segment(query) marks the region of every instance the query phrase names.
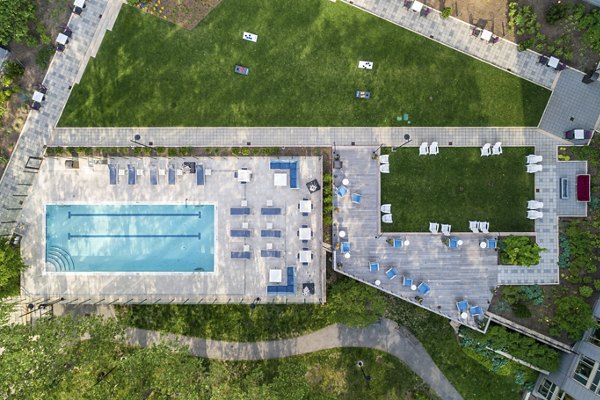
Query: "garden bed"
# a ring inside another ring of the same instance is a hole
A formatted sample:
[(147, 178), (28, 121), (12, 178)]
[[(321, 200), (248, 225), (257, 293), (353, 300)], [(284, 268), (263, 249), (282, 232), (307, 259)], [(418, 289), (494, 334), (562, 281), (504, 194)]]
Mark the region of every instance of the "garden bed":
[(148, 1), (139, 1), (137, 6), (141, 11), (169, 21), (189, 30), (194, 29), (222, 0), (150, 0)]

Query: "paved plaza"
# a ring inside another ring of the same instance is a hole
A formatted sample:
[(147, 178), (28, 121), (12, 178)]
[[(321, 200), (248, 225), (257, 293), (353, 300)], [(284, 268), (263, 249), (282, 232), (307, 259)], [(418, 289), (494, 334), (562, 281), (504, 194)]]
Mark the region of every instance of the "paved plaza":
[[(65, 158), (47, 158), (39, 172), (35, 188), (24, 205), (23, 219), (17, 231), (23, 236), (21, 248), (25, 262), (31, 266), (22, 276), (22, 285), (27, 295), (48, 298), (65, 298), (107, 303), (146, 302), (208, 303), (251, 302), (257, 298), (264, 302), (316, 303), (325, 301), (324, 270), (325, 263), (322, 246), (322, 190), (310, 193), (306, 183), (315, 179), (322, 183), (322, 159), (318, 157), (294, 157), (279, 159), (263, 157), (195, 158), (147, 158), (80, 159), (78, 168), (68, 168)], [(54, 266), (46, 263), (45, 208), (46, 204), (214, 204), (215, 208), (214, 272), (173, 273), (121, 272), (54, 272)], [(281, 167), (280, 162), (295, 162), (298, 166), (297, 188), (293, 188), (292, 171)], [(186, 169), (185, 163), (204, 166), (204, 184), (198, 184), (198, 175)], [(109, 184), (109, 165), (116, 165), (117, 184)], [(136, 184), (129, 184), (128, 165), (135, 166)], [(284, 287), (291, 289), (267, 294), (267, 286)], [(158, 180), (157, 184), (150, 184), (153, 169)], [(232, 209), (248, 209), (243, 213), (232, 215)], [(169, 184), (171, 168), (176, 183)], [(247, 172), (249, 180), (246, 184), (240, 182)], [(293, 279), (290, 283), (288, 267), (292, 267)], [(248, 253), (239, 259), (231, 253)], [(305, 251), (308, 259), (298, 259)], [(275, 186), (275, 176), (282, 181)]]

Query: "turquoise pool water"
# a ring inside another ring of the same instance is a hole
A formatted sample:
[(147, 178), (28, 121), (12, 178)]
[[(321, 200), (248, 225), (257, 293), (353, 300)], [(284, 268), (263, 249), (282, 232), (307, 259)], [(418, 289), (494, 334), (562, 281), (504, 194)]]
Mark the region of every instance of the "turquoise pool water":
[(51, 265), (49, 270), (64, 272), (209, 272), (214, 271), (214, 205), (46, 205), (46, 262)]

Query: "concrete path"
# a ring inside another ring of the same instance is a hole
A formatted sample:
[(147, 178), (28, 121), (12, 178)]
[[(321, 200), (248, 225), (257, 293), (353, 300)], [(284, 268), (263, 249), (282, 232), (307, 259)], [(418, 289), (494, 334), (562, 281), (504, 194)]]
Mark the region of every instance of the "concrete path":
[(258, 360), (280, 358), (310, 353), (322, 350), (343, 347), (357, 347), (370, 348), (384, 351), (396, 357), (404, 363), (425, 381), (443, 400), (463, 399), (435, 364), (418, 340), (403, 327), (390, 320), (382, 319), (382, 321), (363, 329), (351, 328), (336, 324), (297, 338), (273, 341), (255, 342), (230, 342), (204, 339), (168, 334), (161, 334), (157, 332), (133, 328), (128, 330), (128, 341), (131, 345), (144, 347), (152, 345), (164, 340), (172, 340), (188, 348), (191, 354), (195, 356), (229, 361), (244, 360)]

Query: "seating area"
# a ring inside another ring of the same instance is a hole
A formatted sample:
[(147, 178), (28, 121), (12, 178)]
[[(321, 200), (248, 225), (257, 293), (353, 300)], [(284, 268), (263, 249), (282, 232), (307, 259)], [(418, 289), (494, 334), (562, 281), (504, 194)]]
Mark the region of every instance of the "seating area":
[(289, 170), (289, 187), (292, 189), (299, 189), (299, 180), (298, 161), (270, 161), (270, 169), (275, 170)]
[(267, 295), (278, 295), (295, 294), (295, 287), (294, 266), (287, 266), (287, 285), (267, 285)]

